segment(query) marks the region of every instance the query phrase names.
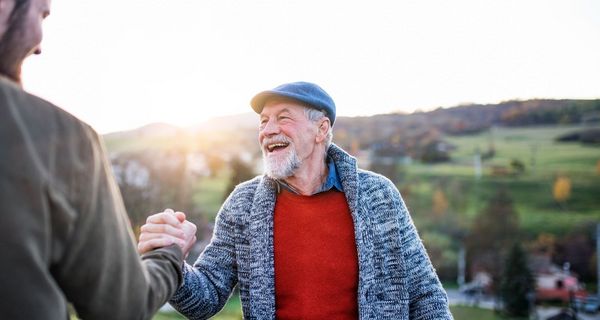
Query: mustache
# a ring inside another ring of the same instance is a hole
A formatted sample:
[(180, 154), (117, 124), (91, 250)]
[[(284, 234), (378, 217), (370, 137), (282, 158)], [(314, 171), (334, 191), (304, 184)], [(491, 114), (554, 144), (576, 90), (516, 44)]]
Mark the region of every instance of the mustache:
[(291, 144), (292, 142), (289, 138), (284, 135), (278, 135), (269, 138), (265, 138), (262, 143), (262, 148), (265, 149), (266, 149), (269, 144), (278, 143), (286, 143)]

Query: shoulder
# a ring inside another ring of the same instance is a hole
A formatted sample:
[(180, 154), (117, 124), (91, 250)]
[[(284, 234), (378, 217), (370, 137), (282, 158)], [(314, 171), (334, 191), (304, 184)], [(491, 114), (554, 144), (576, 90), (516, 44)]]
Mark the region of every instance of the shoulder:
[(225, 209), (229, 209), (229, 211), (236, 211), (238, 212), (250, 207), (256, 195), (256, 192), (263, 178), (262, 176), (256, 176), (256, 177), (247, 181), (241, 183), (237, 185), (224, 202), (223, 207)]
[[(60, 174), (73, 173), (77, 172), (84, 176), (89, 175), (89, 161), (99, 159), (103, 149), (100, 137), (90, 126), (52, 103), (28, 93), (4, 79), (0, 79), (0, 127), (13, 133), (8, 137), (4, 136), (3, 144), (14, 152), (23, 153), (24, 157), (30, 158), (40, 170), (47, 171), (47, 165), (53, 163), (58, 164), (51, 171)], [(21, 147), (25, 145), (26, 149)]]
[(37, 114), (41, 114), (45, 116), (50, 116), (54, 117), (46, 120), (55, 120), (55, 118), (65, 122), (76, 123), (88, 127), (88, 125), (68, 112), (54, 104), (38, 96), (31, 94), (14, 84), (6, 80), (0, 80), (0, 98), (7, 104), (13, 104), (23, 111), (23, 114), (31, 112)]
[(46, 138), (50, 138), (58, 136), (62, 139), (71, 139), (75, 138), (79, 139), (97, 136), (97, 133), (87, 124), (61, 108), (50, 102), (44, 99), (29, 93), (8, 80), (0, 79), (0, 99), (3, 113), (8, 111), (13, 117), (9, 117), (8, 121), (20, 121), (30, 133), (37, 134)]
[(375, 212), (390, 210), (395, 212), (399, 212), (402, 217), (408, 214), (406, 206), (397, 188), (393, 182), (384, 176), (367, 170), (359, 170), (358, 174), (359, 178), (359, 200), (368, 208)]
[(387, 192), (399, 192), (393, 182), (386, 177), (380, 174), (368, 170), (358, 169), (358, 177), (359, 185), (363, 192), (372, 192), (376, 190), (381, 190)]
[(262, 180), (262, 174), (251, 179), (241, 183), (236, 186), (230, 195), (230, 198), (235, 199), (253, 197), (258, 186)]
[(223, 203), (217, 215), (217, 223), (221, 224), (242, 226), (248, 223), (248, 219), (254, 203), (256, 202), (257, 197), (260, 197), (260, 187), (264, 182), (264, 176), (258, 176), (250, 180), (238, 184)]

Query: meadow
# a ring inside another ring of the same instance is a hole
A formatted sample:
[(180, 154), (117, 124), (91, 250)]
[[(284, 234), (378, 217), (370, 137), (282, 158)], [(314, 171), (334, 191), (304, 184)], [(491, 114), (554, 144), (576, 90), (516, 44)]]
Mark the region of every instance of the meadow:
[[(408, 205), (413, 208), (413, 217), (418, 220), (432, 210), (434, 190), (438, 189), (444, 192), (448, 201), (448, 211), (469, 222), (485, 207), (487, 200), (499, 189), (505, 189), (510, 195), (518, 212), (521, 229), (526, 233), (532, 235), (547, 233), (562, 235), (580, 225), (600, 221), (600, 147), (571, 143), (555, 142), (555, 138), (565, 133), (580, 129), (577, 125), (567, 127), (538, 127), (516, 128), (497, 127), (489, 131), (475, 135), (447, 137), (448, 141), (457, 147), (452, 153), (450, 162), (430, 165), (414, 164), (402, 167), (403, 177), (398, 184), (399, 189), (408, 190), (408, 194), (404, 195)], [(568, 177), (571, 184), (570, 196), (562, 203), (557, 202), (553, 195), (554, 184), (558, 176)], [(479, 178), (475, 175), (474, 159), (477, 149), (482, 154), (492, 147), (496, 152), (492, 158), (482, 161), (481, 174)], [(510, 164), (517, 160), (525, 166), (523, 172), (514, 172)]]

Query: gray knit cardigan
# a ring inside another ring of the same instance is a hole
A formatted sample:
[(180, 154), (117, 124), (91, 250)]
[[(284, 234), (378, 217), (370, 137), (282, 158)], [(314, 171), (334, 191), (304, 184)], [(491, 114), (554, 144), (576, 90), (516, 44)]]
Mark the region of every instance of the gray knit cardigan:
[[(358, 169), (355, 159), (333, 144), (327, 152), (335, 163), (353, 219), (359, 262), (358, 306), (360, 319), (452, 319), (448, 306), (447, 298), (428, 257), (405, 205), (393, 183), (381, 175)], [(184, 265), (184, 283), (178, 290), (170, 302), (177, 310), (191, 319), (206, 319), (218, 312), (225, 304), (235, 285), (239, 284), (243, 312), (246, 319), (274, 319), (276, 306), (274, 278), (273, 215), (277, 190), (277, 182), (265, 176), (259, 176), (236, 187), (219, 211), (212, 240), (193, 266)], [(335, 303), (336, 298), (331, 296), (331, 303)]]

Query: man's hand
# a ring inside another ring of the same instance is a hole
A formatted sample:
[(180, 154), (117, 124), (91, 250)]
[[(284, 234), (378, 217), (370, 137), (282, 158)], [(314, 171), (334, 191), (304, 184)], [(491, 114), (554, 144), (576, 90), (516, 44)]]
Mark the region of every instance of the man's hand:
[(178, 244), (186, 257), (196, 240), (196, 226), (192, 223), (186, 220), (184, 212), (174, 212), (170, 209), (167, 209), (163, 212), (157, 213), (148, 217), (145, 225), (142, 226), (138, 245), (138, 252), (142, 254), (157, 248), (164, 247), (173, 244)]

